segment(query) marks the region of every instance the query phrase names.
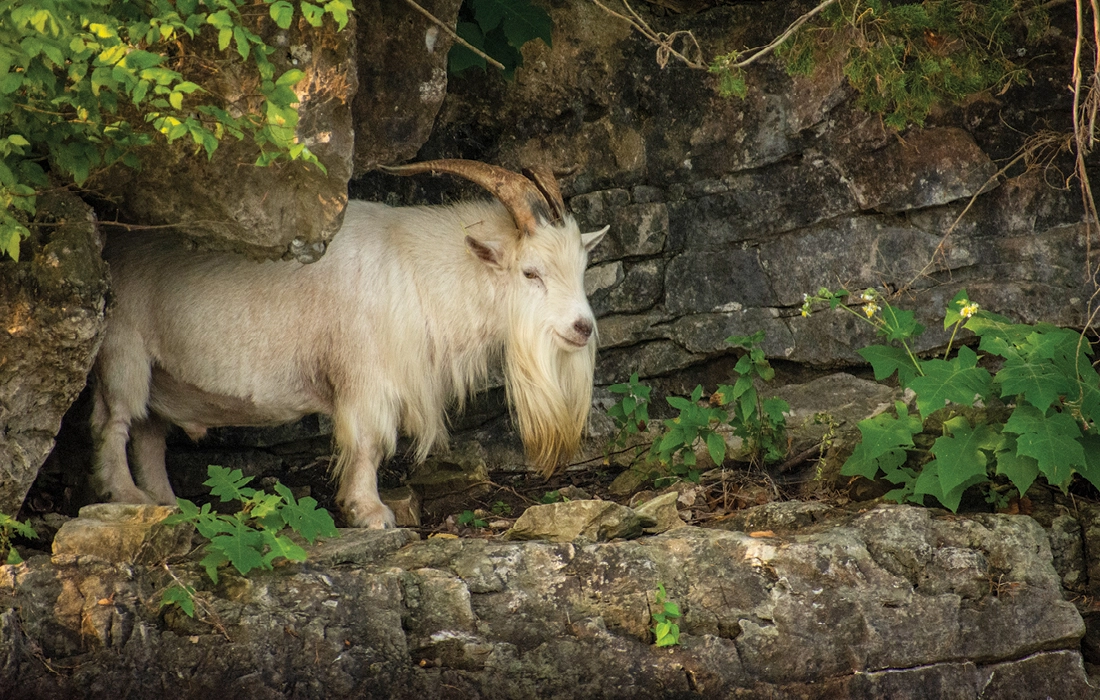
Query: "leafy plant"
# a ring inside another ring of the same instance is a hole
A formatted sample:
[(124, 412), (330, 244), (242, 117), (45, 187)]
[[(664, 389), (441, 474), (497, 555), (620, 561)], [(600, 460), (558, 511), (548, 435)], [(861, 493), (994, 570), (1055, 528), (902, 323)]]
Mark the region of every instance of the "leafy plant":
[(545, 493), (540, 499), (540, 503), (545, 504), (549, 504), (561, 502), (566, 502), (570, 500), (562, 496), (559, 490), (553, 490)]
[[(459, 36), (504, 65), (504, 77), (509, 80), (513, 79), (515, 70), (524, 64), (520, 48), (526, 43), (540, 38), (548, 47), (552, 45), (552, 20), (545, 10), (532, 4), (529, 0), (465, 0), (460, 9), (456, 31)], [(485, 59), (456, 42), (450, 50), (448, 58), (450, 73), (459, 75), (471, 68), (487, 69)]]
[[(278, 75), (269, 57), (273, 51), (257, 32), (267, 20), (287, 29), (299, 13), (310, 25), (319, 26), (328, 13), (342, 29), (352, 8), (351, 0), (329, 0), (321, 5), (283, 0), (154, 0), (138, 3), (103, 0), (26, 0), (0, 6), (0, 171), (0, 253), (18, 259), (20, 239), (30, 235), (25, 222), (36, 213), (36, 194), (48, 185), (48, 173), (58, 180), (82, 185), (97, 171), (118, 163), (138, 168), (137, 150), (158, 139), (191, 141), (194, 151), (210, 157), (224, 138), (250, 139), (260, 148), (256, 165), (266, 165), (280, 158), (297, 159), (322, 167), (304, 143), (296, 143), (297, 97), (292, 87), (306, 75), (295, 68)], [(223, 52), (232, 49), (255, 70), (257, 95), (244, 113), (208, 87), (217, 71), (197, 59), (189, 44), (207, 33)]]
[(493, 503), (491, 507), (491, 511), (494, 515), (506, 517), (511, 515), (513, 511), (512, 506), (506, 502), (501, 500), (498, 500)]
[(667, 593), (663, 584), (659, 584), (655, 596), (655, 604), (659, 610), (651, 615), (654, 625), (651, 629), (655, 635), (655, 646), (662, 647), (678, 645), (680, 632), (679, 626), (675, 621), (682, 617), (679, 606), (674, 602), (667, 600)]
[(36, 531), (26, 522), (21, 522), (10, 516), (0, 512), (0, 555), (4, 556), (5, 563), (11, 565), (22, 563), (22, 558), (11, 542), (13, 536), (18, 535), (30, 539), (38, 539)]
[[(787, 40), (778, 42), (777, 53), (791, 74), (808, 74), (819, 64), (839, 54), (845, 75), (859, 95), (858, 104), (869, 112), (883, 115), (885, 124), (901, 130), (913, 123), (921, 125), (935, 105), (955, 103), (966, 97), (990, 89), (1004, 89), (1028, 80), (1028, 72), (1020, 66), (1017, 48), (1035, 42), (1048, 26), (1046, 7), (1038, 0), (994, 0), (990, 2), (956, 2), (945, 0), (926, 0), (922, 2), (893, 2), (889, 0), (837, 0)], [(747, 93), (742, 61), (744, 52), (736, 51), (714, 58), (709, 69), (718, 76), (720, 93), (744, 97)]]
[(487, 527), (488, 525), (487, 521), (478, 517), (472, 510), (464, 510), (457, 519), (457, 523), (460, 525), (479, 529)]
[[(208, 469), (208, 479), (204, 482), (222, 502), (240, 501), (242, 508), (231, 516), (213, 512), (208, 502), (200, 508), (187, 499), (176, 499), (181, 512), (165, 519), (165, 524), (192, 523), (201, 535), (209, 540), (201, 563), (212, 582), (218, 583), (218, 568), (229, 563), (243, 576), (256, 569), (272, 570), (275, 560), (305, 561), (306, 551), (282, 532), (288, 529), (297, 533), (312, 545), (320, 537), (338, 537), (332, 516), (326, 510), (318, 508), (316, 500), (309, 497), (296, 499), (290, 489), (279, 483), (274, 484), (275, 495), (246, 486), (254, 477), (244, 477), (241, 471), (212, 465)], [(193, 600), (194, 590), (188, 592), (185, 586), (177, 584), (165, 590), (161, 605), (178, 604), (183, 596)], [(186, 614), (193, 615), (193, 606), (180, 606)]]
[[(915, 392), (915, 415), (904, 402), (895, 402), (894, 414), (884, 413), (857, 424), (863, 438), (840, 472), (845, 475), (884, 478), (897, 487), (885, 495), (891, 500), (921, 503), (930, 495), (952, 512), (958, 508), (963, 492), (973, 485), (984, 485), (990, 502), (1003, 501), (1003, 495), (993, 492), (991, 478), (1006, 478), (1022, 496), (1039, 476), (1065, 490), (1075, 472), (1100, 487), (1100, 441), (1095, 424), (1100, 414), (1100, 376), (1087, 358), (1094, 351), (1081, 333), (1047, 324), (1015, 324), (1006, 318), (980, 309), (962, 289), (948, 304), (943, 327), (953, 332), (942, 358), (917, 359), (908, 342), (924, 331), (910, 312), (897, 310), (873, 289), (860, 294), (858, 310), (845, 301), (849, 292), (821, 290), (813, 297), (807, 297), (802, 312), (807, 315), (815, 303), (828, 302), (832, 308), (841, 308), (869, 321), (889, 344), (873, 345), (860, 351), (881, 381), (897, 374), (899, 385)], [(970, 330), (979, 339), (978, 350), (1000, 358), (1000, 367), (994, 373), (979, 364), (983, 357), (965, 345), (950, 355), (959, 329)]]
[[(689, 397), (666, 396), (667, 403), (680, 412), (676, 417), (663, 420), (664, 431), (652, 441), (645, 462), (659, 464), (665, 472), (655, 474), (657, 485), (677, 480), (698, 481), (700, 477), (694, 445), (699, 440), (703, 441), (713, 462), (719, 466), (725, 461), (727, 445), (718, 428), (725, 424), (731, 426), (734, 434), (742, 438), (751, 459), (772, 462), (784, 458), (786, 450), (786, 420), (784, 415), (789, 409), (787, 402), (777, 398), (761, 400), (755, 385), (756, 380), (769, 381), (774, 378), (774, 372), (760, 347), (764, 334), (759, 332), (751, 336), (730, 336), (726, 342), (748, 351), (738, 361), (733, 371), (733, 384), (719, 386), (706, 403), (702, 403), (703, 387), (699, 384)], [(636, 372), (628, 383), (612, 385), (609, 390), (624, 397), (607, 411), (619, 429), (609, 448), (625, 446), (632, 435), (648, 432), (648, 406), (651, 388), (641, 383)]]

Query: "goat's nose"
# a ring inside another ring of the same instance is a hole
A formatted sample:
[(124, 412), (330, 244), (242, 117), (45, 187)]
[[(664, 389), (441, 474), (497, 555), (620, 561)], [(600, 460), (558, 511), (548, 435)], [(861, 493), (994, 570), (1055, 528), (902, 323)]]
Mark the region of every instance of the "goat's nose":
[(593, 331), (593, 325), (591, 321), (582, 318), (575, 321), (573, 325), (574, 331), (582, 338), (586, 340), (590, 337)]

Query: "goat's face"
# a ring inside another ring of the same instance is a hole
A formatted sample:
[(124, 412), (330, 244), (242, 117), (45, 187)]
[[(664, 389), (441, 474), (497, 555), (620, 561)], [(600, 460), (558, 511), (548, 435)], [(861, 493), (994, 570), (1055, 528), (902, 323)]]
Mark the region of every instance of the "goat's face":
[(602, 238), (607, 230), (581, 235), (574, 220), (570, 217), (562, 225), (540, 225), (534, 234), (526, 237), (518, 243), (515, 266), (509, 273), (514, 290), (513, 303), (517, 312), (538, 324), (538, 331), (551, 339), (556, 347), (571, 352), (582, 350), (588, 346), (595, 331), (595, 320), (584, 291), (584, 276), (589, 252)]
[(606, 233), (607, 227), (599, 231), (582, 235), (571, 216), (559, 225), (542, 224), (531, 235), (505, 243), (478, 240), (467, 237), (467, 245), (474, 254), (506, 279), (510, 290), (513, 332), (520, 326), (529, 341), (534, 341), (530, 334), (537, 336), (543, 342), (550, 340), (555, 347), (569, 352), (578, 351), (588, 346), (595, 331), (595, 320), (584, 291), (584, 277), (589, 251), (597, 245)]

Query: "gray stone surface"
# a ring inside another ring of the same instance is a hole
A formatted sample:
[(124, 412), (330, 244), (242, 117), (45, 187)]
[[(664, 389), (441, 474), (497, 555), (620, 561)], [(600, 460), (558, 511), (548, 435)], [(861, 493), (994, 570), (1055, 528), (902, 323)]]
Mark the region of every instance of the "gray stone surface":
[[(595, 544), (439, 539), (415, 542), (400, 532), (352, 532), (316, 548), (310, 563), (283, 566), (244, 579), (226, 571), (219, 586), (210, 586), (194, 562), (172, 562), (171, 572), (200, 591), (196, 620), (156, 606), (162, 589), (173, 581), (165, 568), (135, 566), (90, 558), (74, 562), (32, 558), (25, 565), (0, 567), (0, 693), (6, 698), (78, 697), (195, 698), (228, 692), (242, 698), (462, 697), (469, 698), (886, 698), (1094, 698), (1077, 649), (1085, 627), (1075, 607), (1063, 601), (1044, 532), (1030, 518), (1009, 516), (949, 517), (898, 505), (860, 513), (821, 512), (811, 527), (753, 536), (737, 531), (679, 528), (655, 537)], [(680, 646), (658, 650), (649, 628), (658, 583), (682, 609)]]
[(32, 237), (22, 244), (20, 262), (0, 257), (0, 512), (12, 515), (17, 513), (40, 468), (52, 448), (63, 416), (82, 389), (104, 329), (106, 297), (106, 267), (100, 256), (102, 242), (94, 213), (74, 195), (62, 192), (41, 196), (38, 201), (40, 227), (31, 227)]

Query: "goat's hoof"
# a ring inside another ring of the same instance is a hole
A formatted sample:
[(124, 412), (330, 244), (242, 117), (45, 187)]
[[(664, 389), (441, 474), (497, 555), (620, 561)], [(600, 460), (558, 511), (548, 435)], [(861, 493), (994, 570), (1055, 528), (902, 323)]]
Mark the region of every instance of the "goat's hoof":
[(153, 505), (158, 502), (145, 491), (135, 486), (114, 487), (109, 490), (109, 501), (113, 503), (128, 504), (140, 504)]
[(391, 529), (396, 527), (395, 517), (391, 509), (380, 502), (361, 504), (345, 505), (343, 511), (345, 519), (351, 527), (374, 529)]

